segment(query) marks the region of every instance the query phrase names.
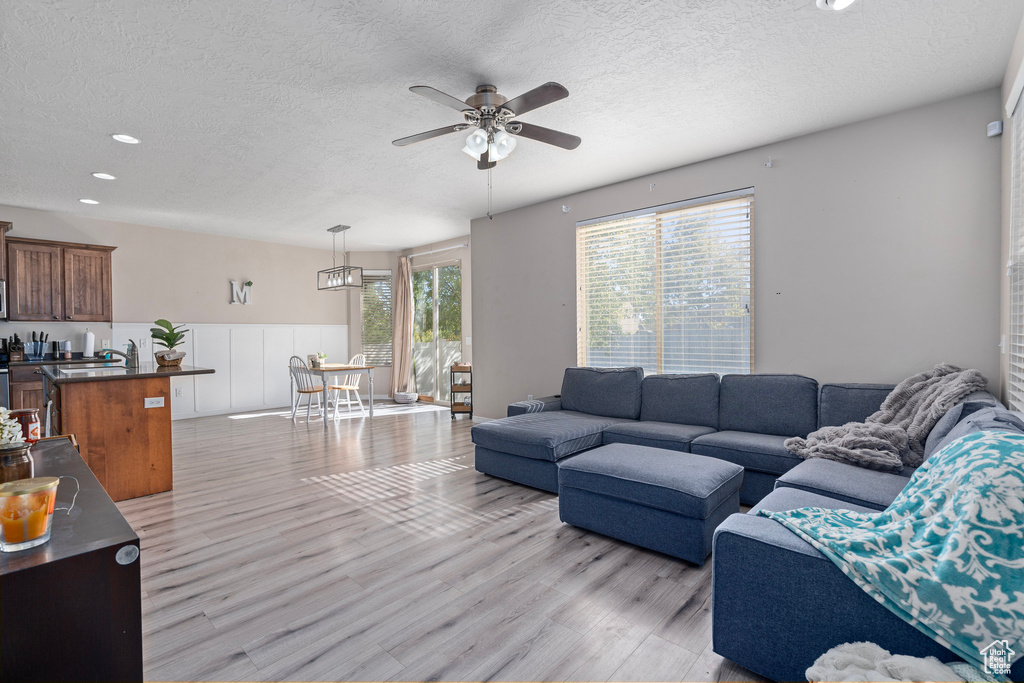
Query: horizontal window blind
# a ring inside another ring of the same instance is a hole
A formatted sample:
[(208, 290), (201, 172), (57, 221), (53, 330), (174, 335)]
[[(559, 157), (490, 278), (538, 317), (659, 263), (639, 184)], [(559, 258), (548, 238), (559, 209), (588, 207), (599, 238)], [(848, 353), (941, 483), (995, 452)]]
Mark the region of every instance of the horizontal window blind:
[(361, 295), (362, 317), (362, 351), (366, 358), (366, 364), (377, 366), (390, 366), (392, 362), (393, 345), (392, 290), (392, 280), (390, 275), (368, 275), (364, 274)]
[(1008, 339), (1008, 375), (1007, 400), (1013, 410), (1024, 410), (1024, 112), (1021, 107), (1022, 98), (1018, 103), (1012, 118), (1011, 230), (1009, 255), (1010, 303)]
[(753, 367), (752, 328), (751, 241), (753, 190), (748, 189), (585, 222), (577, 224), (577, 363), (597, 367), (642, 366), (647, 373), (750, 373)]

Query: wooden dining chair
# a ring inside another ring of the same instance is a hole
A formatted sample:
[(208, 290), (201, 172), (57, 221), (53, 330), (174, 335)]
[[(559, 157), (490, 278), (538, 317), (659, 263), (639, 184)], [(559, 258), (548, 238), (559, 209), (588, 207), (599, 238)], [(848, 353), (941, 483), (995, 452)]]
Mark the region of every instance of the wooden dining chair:
[[(354, 393), (356, 401), (358, 404), (361, 412), (365, 415), (365, 411), (359, 395), (359, 385), (363, 373), (354, 373), (347, 375), (342, 375), (339, 383), (327, 387), (332, 391), (334, 398), (334, 418), (337, 419), (341, 391), (345, 391), (345, 400), (350, 413), (352, 409), (352, 400), (350, 394)], [(348, 365), (357, 366), (363, 366), (366, 362), (364, 354), (357, 354), (350, 359)], [(372, 401), (372, 397), (368, 400)]]
[(308, 367), (303, 359), (297, 356), (291, 356), (289, 363), (289, 368), (295, 391), (292, 407), (292, 419), (294, 420), (302, 398), (306, 395), (307, 409), (307, 423), (310, 419), (311, 408), (315, 395), (319, 414), (326, 419), (324, 408), (321, 404), (321, 397), (323, 390), (323, 384), (317, 384), (315, 377)]

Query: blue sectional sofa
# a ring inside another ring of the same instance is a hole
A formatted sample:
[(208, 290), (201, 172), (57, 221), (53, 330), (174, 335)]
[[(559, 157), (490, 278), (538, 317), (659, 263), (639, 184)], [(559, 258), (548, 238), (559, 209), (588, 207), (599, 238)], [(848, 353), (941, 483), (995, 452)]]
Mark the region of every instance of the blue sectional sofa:
[[(708, 456), (740, 465), (744, 469), (740, 501), (754, 508), (701, 526), (703, 532), (713, 525), (713, 651), (759, 674), (775, 680), (805, 680), (805, 671), (822, 653), (843, 642), (871, 641), (895, 653), (954, 661), (957, 657), (873, 600), (826, 557), (776, 521), (755, 514), (761, 509), (778, 511), (810, 506), (866, 512), (885, 510), (907, 484), (914, 470), (888, 474), (821, 459), (802, 460), (785, 450), (784, 440), (822, 427), (861, 421), (878, 410), (894, 385), (870, 384), (823, 384), (799, 375), (685, 375), (644, 377), (640, 368), (611, 369), (571, 368), (565, 372), (561, 396), (510, 404), (509, 417), (476, 425), (472, 431), (478, 471), (557, 493), (559, 466), (564, 466), (564, 482), (571, 486), (591, 465), (584, 456), (579, 468), (571, 464), (577, 454), (608, 444), (630, 444)], [(952, 407), (930, 432), (924, 449), (926, 459), (951, 441), (978, 430), (1002, 429), (1024, 433), (1024, 422), (987, 392), (976, 392)], [(650, 543), (651, 528), (631, 529), (633, 509), (622, 512), (597, 509), (602, 500), (594, 496), (574, 513), (582, 518), (568, 521), (683, 557), (687, 556)], [(641, 463), (627, 449), (613, 465), (627, 472), (624, 486), (637, 477), (627, 473)], [(618, 516), (626, 529), (595, 527), (594, 522)], [(1024, 680), (1023, 658), (1012, 667), (1010, 680)], [(656, 501), (636, 500), (660, 509)]]
[[(826, 460), (807, 460), (778, 479), (775, 490), (758, 503), (748, 514), (733, 514), (716, 529), (713, 545), (713, 651), (759, 674), (775, 680), (805, 680), (805, 671), (822, 653), (845, 642), (871, 641), (894, 653), (919, 657), (934, 656), (944, 662), (958, 661), (958, 657), (880, 605), (815, 548), (774, 520), (755, 515), (758, 510), (782, 511), (806, 507), (872, 512), (885, 509), (908, 483), (910, 473), (886, 474)], [(1024, 421), (1001, 406), (990, 394), (978, 393), (954, 407), (932, 431), (926, 445), (926, 456), (935, 453), (950, 441), (976, 431), (996, 429), (1024, 433)], [(1024, 658), (1012, 666), (1010, 680), (1024, 680)]]
[(565, 372), (560, 396), (510, 404), (507, 417), (473, 426), (477, 471), (553, 492), (558, 490), (558, 462), (597, 446), (618, 443), (640, 445), (710, 456), (738, 464), (744, 468), (744, 482), (740, 494), (741, 503), (751, 506), (770, 493), (777, 479), (802, 461), (784, 448), (786, 438), (805, 435), (821, 426), (861, 420), (877, 410), (893, 385), (837, 384), (818, 385), (815, 380), (794, 374), (724, 375), (709, 374), (644, 376), (642, 368), (569, 368)]

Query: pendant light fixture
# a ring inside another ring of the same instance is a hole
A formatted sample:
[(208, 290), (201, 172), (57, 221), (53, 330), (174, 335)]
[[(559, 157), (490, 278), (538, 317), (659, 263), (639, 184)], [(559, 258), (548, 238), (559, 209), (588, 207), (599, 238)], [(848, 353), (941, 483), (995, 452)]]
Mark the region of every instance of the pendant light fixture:
[(841, 11), (852, 5), (855, 0), (816, 0), (816, 5), (818, 9)]
[[(318, 271), (317, 276), (318, 281), (317, 286), (318, 290), (330, 290), (335, 291), (357, 289), (361, 289), (363, 268), (348, 265), (345, 234), (352, 226), (338, 225), (327, 229), (332, 235), (332, 268)], [(343, 237), (343, 266), (338, 266), (336, 262), (336, 237), (339, 232)]]

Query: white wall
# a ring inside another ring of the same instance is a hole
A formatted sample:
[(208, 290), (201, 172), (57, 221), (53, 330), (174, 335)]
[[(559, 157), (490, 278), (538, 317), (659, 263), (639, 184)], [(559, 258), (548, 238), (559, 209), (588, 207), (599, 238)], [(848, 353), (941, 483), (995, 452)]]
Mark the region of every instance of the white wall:
[[(172, 419), (290, 406), (291, 398), (288, 364), (291, 355), (304, 358), (319, 351), (327, 353), (329, 361), (342, 362), (348, 359), (348, 330), (346, 325), (321, 326), (307, 325), (235, 325), (191, 324), (180, 349), (187, 353), (184, 364), (215, 369), (215, 374), (171, 378), (171, 405)], [(123, 348), (130, 339), (139, 343), (141, 360), (153, 363), (153, 348), (149, 333), (150, 323), (115, 323), (112, 330), (115, 348)], [(367, 387), (364, 379), (362, 387), (365, 396)]]
[[(558, 392), (564, 368), (576, 364), (575, 221), (752, 186), (756, 193), (753, 234), (755, 372), (796, 372), (824, 381), (896, 381), (943, 361), (979, 368), (993, 381), (999, 376), (1000, 140), (986, 138), (986, 123), (1001, 117), (999, 89), (993, 89), (560, 198), (472, 222), (473, 260), (474, 396), (480, 416), (501, 417), (509, 401)], [(771, 154), (773, 168), (763, 166)]]
[[(0, 220), (14, 224), (9, 236), (117, 246), (112, 255), (113, 313), (114, 322), (133, 322), (166, 318), (176, 323), (348, 325), (348, 294), (316, 291), (316, 270), (331, 266), (330, 240), (325, 231), (325, 250), (321, 250), (94, 219), (76, 215), (0, 206)], [(0, 323), (0, 332), (6, 335), (26, 329), (51, 330), (51, 339), (71, 338), (76, 351), (81, 350), (81, 336), (88, 325), (96, 335), (98, 344), (110, 329), (103, 323)], [(253, 280), (252, 305), (231, 305), (230, 280)]]
[[(162, 318), (194, 327), (213, 324), (242, 330), (251, 325), (263, 328), (276, 325), (339, 326), (346, 330), (343, 344), (332, 343), (331, 361), (344, 362), (361, 349), (361, 316), (359, 292), (317, 291), (316, 270), (331, 266), (330, 239), (326, 232), (321, 250), (94, 219), (76, 215), (0, 206), (0, 220), (14, 224), (10, 236), (117, 246), (112, 255), (113, 313), (116, 327)], [(25, 339), (33, 329), (50, 333), (51, 340), (70, 339), (75, 351), (81, 351), (83, 335), (87, 327), (95, 333), (97, 345), (114, 334), (107, 323), (5, 322), (0, 323), (0, 334), (7, 337), (17, 332)], [(389, 269), (397, 273), (398, 252), (351, 252), (349, 262), (370, 269)], [(230, 280), (253, 281), (251, 305), (231, 305)], [(375, 392), (379, 398), (388, 395), (390, 366), (375, 370)], [(188, 362), (201, 366), (204, 359), (228, 362), (222, 355), (207, 356), (208, 352), (190, 356)], [(132, 328), (132, 337), (150, 343), (147, 322), (144, 329)], [(301, 357), (318, 350), (316, 345), (295, 349)], [(122, 349), (127, 336), (117, 335), (115, 348)], [(214, 388), (222, 378), (198, 380)], [(223, 412), (223, 400), (217, 399), (213, 412)]]

